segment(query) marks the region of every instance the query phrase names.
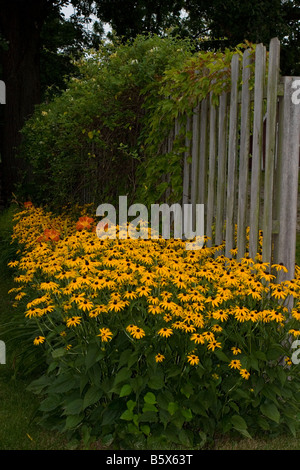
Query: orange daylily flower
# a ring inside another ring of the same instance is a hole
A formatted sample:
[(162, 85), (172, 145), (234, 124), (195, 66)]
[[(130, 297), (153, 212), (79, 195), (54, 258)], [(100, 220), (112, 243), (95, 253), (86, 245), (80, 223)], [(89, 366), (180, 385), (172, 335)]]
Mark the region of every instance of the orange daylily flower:
[(76, 229), (80, 231), (85, 229), (87, 230), (91, 228), (91, 225), (94, 221), (94, 219), (90, 217), (86, 216), (81, 216), (83, 217), (80, 217), (76, 224)]

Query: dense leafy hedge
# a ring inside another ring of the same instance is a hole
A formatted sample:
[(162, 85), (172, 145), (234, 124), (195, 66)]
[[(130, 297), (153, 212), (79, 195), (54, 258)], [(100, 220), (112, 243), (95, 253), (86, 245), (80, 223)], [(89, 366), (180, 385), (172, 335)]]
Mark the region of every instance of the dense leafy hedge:
[[(289, 430), (295, 435), (299, 421), (299, 366), (291, 361), (291, 341), (300, 335), (299, 268), (295, 280), (278, 284), (258, 255), (257, 259), (243, 258), (240, 262), (216, 254), (216, 248), (205, 248), (188, 252), (181, 240), (99, 239), (95, 233), (95, 220), (85, 211), (77, 220), (65, 215), (57, 216), (30, 205), (16, 215), (13, 238), (20, 246), (20, 258), (9, 265), (15, 269), (16, 286), (12, 291), (18, 309), (22, 309), (27, 323), (31, 325), (31, 348), (40, 348), (45, 361), (44, 373), (31, 384), (30, 389), (41, 397), (40, 413), (44, 423), (53, 428), (84, 439), (87, 444), (94, 439), (101, 439), (102, 443), (129, 449), (139, 446), (157, 448), (170, 445), (201, 446), (219, 434), (228, 435), (238, 433), (248, 437), (262, 432), (274, 433)], [(284, 304), (289, 295), (295, 296), (295, 306), (290, 314)], [(284, 267), (272, 266), (276, 271)]]
[(38, 106), (34, 115), (23, 128), (24, 140), (21, 155), (30, 163), (31, 173), (24, 176), (19, 189), (19, 195), (26, 198), (31, 197), (37, 202), (59, 205), (90, 202), (98, 204), (105, 202), (114, 203), (118, 195), (128, 195), (130, 201), (150, 203), (159, 201), (167, 187), (162, 177), (168, 172), (170, 178), (169, 187), (174, 202), (180, 201), (182, 190), (182, 160), (185, 138), (184, 125), (171, 153), (167, 154), (162, 145), (174, 123), (174, 118), (186, 119), (186, 112), (191, 113), (196, 102), (213, 90), (216, 98), (230, 83), (230, 61), (233, 53), (241, 54), (246, 44), (238, 47), (234, 51), (216, 52), (194, 52), (190, 42), (181, 39), (142, 36), (127, 44), (106, 44), (98, 51), (91, 51), (78, 63), (79, 75), (71, 79), (65, 91), (51, 101)]

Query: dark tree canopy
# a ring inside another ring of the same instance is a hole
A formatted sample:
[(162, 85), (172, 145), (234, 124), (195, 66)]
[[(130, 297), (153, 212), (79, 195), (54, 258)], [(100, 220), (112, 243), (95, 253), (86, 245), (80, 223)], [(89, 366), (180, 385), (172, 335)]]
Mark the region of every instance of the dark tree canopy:
[[(15, 184), (18, 179), (17, 174), (23, 167), (16, 157), (21, 138), (20, 131), (36, 105), (45, 97), (44, 92), (49, 86), (54, 90), (64, 87), (64, 77), (75, 72), (71, 57), (79, 54), (86, 47), (97, 46), (102, 38), (104, 24), (108, 23), (117, 37), (124, 41), (134, 38), (140, 34), (168, 34), (195, 39), (195, 47), (205, 49), (221, 49), (225, 47), (233, 47), (245, 40), (255, 43), (262, 42), (267, 46), (271, 38), (277, 36), (282, 43), (281, 62), (282, 75), (300, 75), (300, 0), (254, 0), (247, 2), (240, 0), (63, 0), (0, 0), (0, 79), (5, 81), (7, 89), (7, 104), (0, 109), (0, 143), (2, 194), (5, 201), (9, 201)], [(68, 19), (63, 17), (61, 8), (72, 4), (76, 13)], [(93, 31), (87, 32), (85, 25), (93, 14), (98, 18)]]

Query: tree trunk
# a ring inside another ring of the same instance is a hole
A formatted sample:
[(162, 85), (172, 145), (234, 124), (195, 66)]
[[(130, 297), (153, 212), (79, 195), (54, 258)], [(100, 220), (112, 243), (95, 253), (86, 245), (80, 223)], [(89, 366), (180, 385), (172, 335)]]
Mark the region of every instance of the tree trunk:
[(45, 0), (0, 0), (0, 32), (2, 36), (8, 43), (8, 50), (0, 50), (0, 57), (3, 79), (6, 85), (6, 103), (4, 107), (4, 125), (1, 133), (2, 139), (0, 150), (2, 162), (1, 167), (2, 199), (5, 204), (9, 203), (16, 184), (24, 167), (24, 162), (17, 158), (18, 148), (21, 142), (21, 130), (27, 118), (32, 114), (35, 104), (40, 103), (40, 62), (39, 58), (40, 46), (40, 31), (47, 13), (48, 7), (52, 2)]

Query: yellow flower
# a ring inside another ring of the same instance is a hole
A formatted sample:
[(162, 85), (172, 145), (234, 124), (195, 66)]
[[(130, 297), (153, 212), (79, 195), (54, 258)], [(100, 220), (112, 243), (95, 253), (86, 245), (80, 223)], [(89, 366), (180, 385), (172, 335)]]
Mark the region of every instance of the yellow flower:
[(281, 263), (279, 264), (274, 264), (270, 267), (277, 269), (275, 270), (278, 271), (283, 270), (286, 274), (288, 271), (288, 269)]
[(205, 342), (205, 340), (202, 334), (196, 333), (194, 333), (191, 337), (191, 341), (193, 341), (197, 344), (204, 344)]
[(132, 338), (139, 339), (140, 339), (144, 337), (145, 335), (145, 331), (142, 329), (138, 327), (136, 327), (129, 333), (134, 337)]
[(298, 330), (292, 329), (288, 331), (290, 332), (289, 333), (296, 337), (300, 335), (300, 331)]
[(172, 328), (168, 328), (164, 327), (165, 328), (161, 328), (158, 332), (158, 336), (159, 335), (166, 338), (170, 337), (173, 333), (173, 329)]
[(284, 316), (279, 312), (273, 309), (269, 311), (269, 316), (271, 320), (275, 320), (277, 322), (283, 322), (284, 320)]
[(220, 342), (218, 342), (215, 340), (209, 340), (207, 347), (210, 350), (214, 351), (216, 347), (217, 348), (221, 348), (222, 347)]
[(248, 380), (250, 376), (250, 373), (245, 369), (240, 369), (240, 375), (246, 380)]
[(45, 337), (41, 336), (39, 336), (35, 338), (33, 342), (36, 345), (42, 344), (45, 341)]
[(70, 318), (68, 318), (66, 323), (67, 327), (70, 327), (79, 325), (81, 322), (81, 317), (79, 316), (74, 316)]
[(299, 321), (300, 321), (300, 313), (299, 309), (295, 309), (297, 308), (293, 309), (292, 310), (292, 314), (293, 318), (294, 318)]
[(158, 353), (155, 357), (155, 361), (158, 363), (163, 361), (165, 358), (165, 356), (160, 353)]
[(148, 307), (148, 311), (152, 314), (160, 314), (162, 311), (160, 307), (161, 306), (155, 305), (149, 305)]
[(100, 329), (99, 328), (100, 334), (96, 336), (102, 337), (101, 338), (102, 343), (103, 342), (107, 342), (111, 339), (113, 335), (109, 328), (106, 328), (104, 327)]
[(228, 315), (225, 310), (220, 309), (222, 310), (217, 310), (213, 312), (213, 318), (218, 319), (216, 320), (221, 320), (221, 322), (223, 322), (227, 320), (228, 319)]
[(190, 354), (188, 357), (188, 360), (189, 364), (193, 365), (197, 365), (199, 362), (199, 358), (198, 356), (194, 354)]
[(111, 299), (108, 304), (108, 311), (113, 311), (118, 312), (124, 309), (129, 303), (126, 299), (126, 301), (122, 300), (121, 299), (116, 297), (117, 298), (111, 298)]
[(241, 361), (236, 359), (232, 360), (229, 364), (229, 367), (232, 368), (237, 369), (241, 369)]
[(231, 349), (234, 355), (237, 355), (241, 353), (241, 349), (237, 347), (232, 347)]

